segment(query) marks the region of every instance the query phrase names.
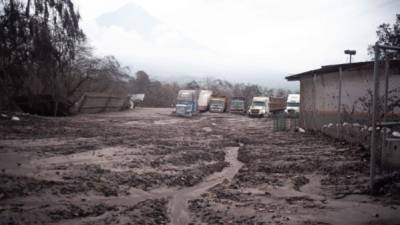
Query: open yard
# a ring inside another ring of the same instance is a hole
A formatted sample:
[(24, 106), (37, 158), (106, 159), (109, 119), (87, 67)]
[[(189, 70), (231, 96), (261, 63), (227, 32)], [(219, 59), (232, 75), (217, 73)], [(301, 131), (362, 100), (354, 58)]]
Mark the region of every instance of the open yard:
[(190, 118), (181, 118), (171, 115), (172, 109), (157, 109), (139, 108), (131, 111), (60, 118), (21, 116), (21, 121), (0, 120), (0, 224), (93, 224), (97, 225), (108, 224), (174, 224), (178, 225), (195, 224), (291, 224), (316, 225), (329, 224), (400, 225), (400, 183), (392, 184), (382, 195), (368, 196), (368, 158), (367, 151), (357, 146), (352, 146), (315, 134), (291, 132), (272, 132), (272, 120), (267, 118), (257, 119), (239, 115), (206, 113)]

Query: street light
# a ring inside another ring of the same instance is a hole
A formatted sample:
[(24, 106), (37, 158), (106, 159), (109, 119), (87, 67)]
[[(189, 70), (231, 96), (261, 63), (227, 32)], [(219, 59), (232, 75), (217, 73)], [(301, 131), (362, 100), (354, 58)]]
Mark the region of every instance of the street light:
[(345, 50), (344, 53), (349, 55), (349, 60), (351, 65), (352, 59), (352, 55), (356, 55), (356, 50)]

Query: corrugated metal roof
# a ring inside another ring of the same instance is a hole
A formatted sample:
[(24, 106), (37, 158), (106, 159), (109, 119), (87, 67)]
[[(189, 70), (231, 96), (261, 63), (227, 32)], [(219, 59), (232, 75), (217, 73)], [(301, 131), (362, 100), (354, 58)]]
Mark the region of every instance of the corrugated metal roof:
[[(321, 68), (304, 72), (297, 74), (288, 76), (285, 78), (289, 81), (298, 81), (301, 77), (309, 75), (320, 74), (333, 72), (337, 72), (339, 71), (339, 67), (342, 67), (343, 70), (355, 69), (359, 67), (365, 66), (369, 66), (373, 69), (374, 61), (367, 61), (365, 62), (360, 62), (354, 63), (348, 64), (350, 63), (342, 64), (337, 64), (322, 66)], [(400, 60), (393, 60), (389, 63), (392, 64), (389, 66), (395, 66), (400, 67)]]

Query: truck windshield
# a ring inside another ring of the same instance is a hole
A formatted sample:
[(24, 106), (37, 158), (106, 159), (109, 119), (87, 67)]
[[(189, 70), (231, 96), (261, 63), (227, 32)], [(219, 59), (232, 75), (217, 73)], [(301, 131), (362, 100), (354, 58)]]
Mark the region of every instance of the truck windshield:
[(211, 100), (210, 103), (212, 104), (216, 104), (223, 105), (225, 103), (224, 100)]
[(299, 107), (300, 105), (300, 103), (292, 102), (288, 102), (287, 105), (289, 107)]
[(189, 105), (193, 104), (192, 103), (192, 101), (188, 100), (178, 100), (176, 104)]
[(244, 102), (240, 100), (233, 100), (232, 102), (232, 106), (241, 107), (244, 105)]
[(193, 94), (189, 92), (180, 92), (178, 95), (177, 99), (180, 100), (187, 100), (191, 101), (193, 98)]
[(253, 104), (253, 106), (265, 106), (265, 102), (258, 101), (254, 101)]

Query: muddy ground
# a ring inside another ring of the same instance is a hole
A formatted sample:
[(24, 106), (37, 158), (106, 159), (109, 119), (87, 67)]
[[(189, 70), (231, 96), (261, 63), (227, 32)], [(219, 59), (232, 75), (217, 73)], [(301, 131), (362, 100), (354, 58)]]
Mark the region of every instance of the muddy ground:
[(140, 108), (132, 111), (60, 118), (51, 118), (31, 116), (21, 116), (21, 121), (13, 121), (8, 118), (0, 118), (0, 224), (157, 224), (316, 224), (373, 224), (390, 225), (400, 224), (400, 184), (396, 181), (385, 187), (378, 196), (368, 196), (368, 155), (362, 148), (341, 143), (316, 134), (289, 132), (272, 132), (272, 120), (266, 118), (258, 119), (239, 115), (206, 113), (192, 118), (178, 118), (171, 115), (171, 109), (148, 109)]

